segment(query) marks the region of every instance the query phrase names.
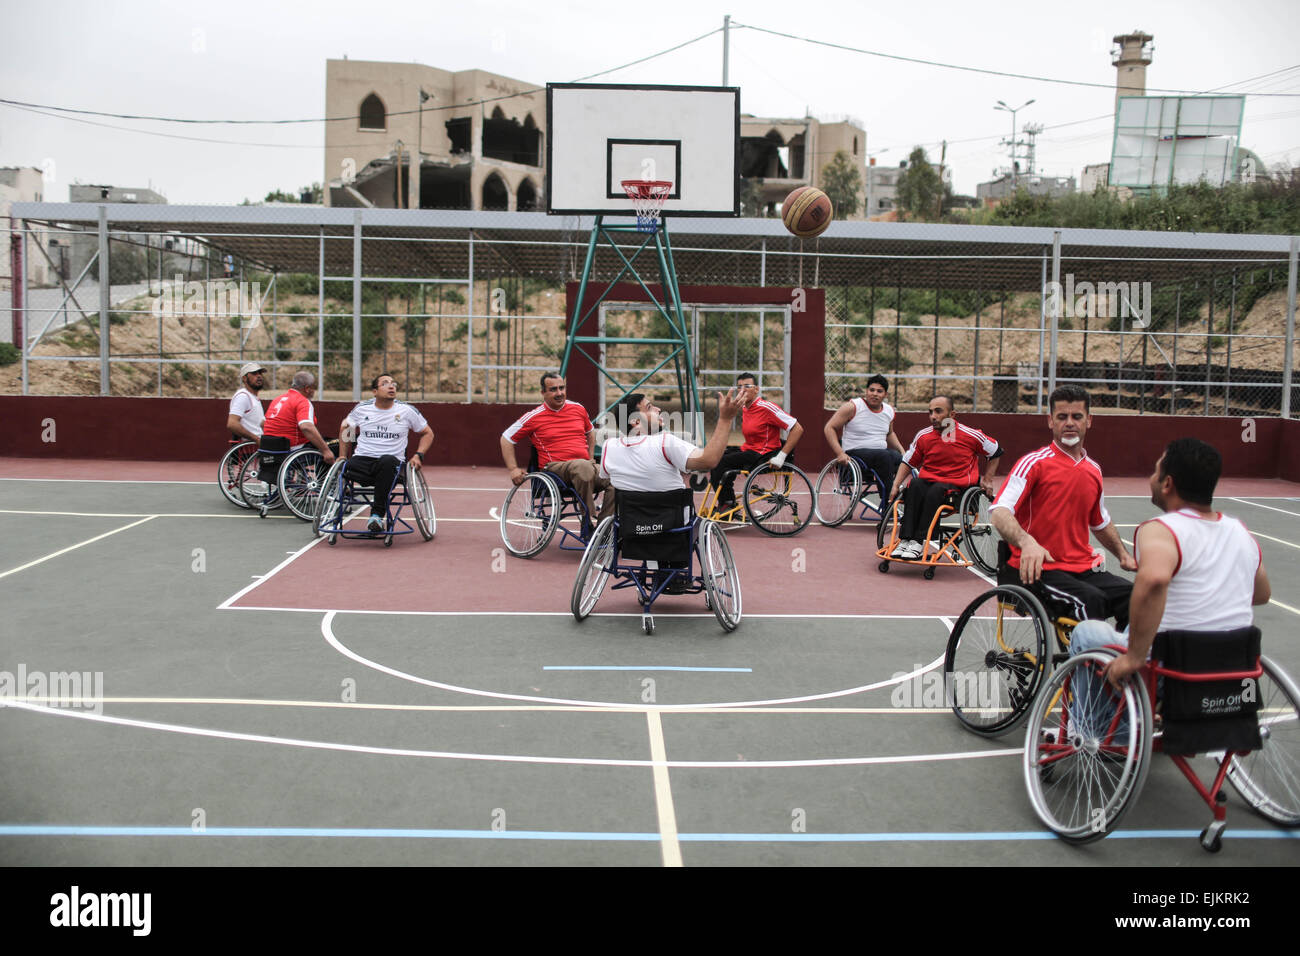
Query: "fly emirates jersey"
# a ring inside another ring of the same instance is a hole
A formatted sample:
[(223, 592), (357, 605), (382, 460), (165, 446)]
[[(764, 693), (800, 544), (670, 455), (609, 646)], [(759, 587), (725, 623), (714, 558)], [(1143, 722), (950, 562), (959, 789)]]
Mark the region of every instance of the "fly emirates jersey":
[(356, 454), (360, 457), (380, 457), (390, 455), (404, 459), (409, 434), (422, 432), (428, 426), (425, 418), (412, 406), (396, 400), (389, 409), (377, 409), (373, 400), (359, 403), (348, 415), (346, 421), (356, 429)]
[[(1084, 454), (1077, 462), (1054, 442), (1023, 457), (1014, 466), (991, 508), (1010, 509), (1021, 527), (1052, 555), (1054, 560), (1044, 563), (1043, 569), (1082, 573), (1097, 565), (1098, 558), (1089, 541), (1089, 531), (1099, 531), (1112, 522), (1104, 503), (1102, 471), (1096, 462)], [(1019, 568), (1020, 549), (1012, 546), (1009, 566)]]

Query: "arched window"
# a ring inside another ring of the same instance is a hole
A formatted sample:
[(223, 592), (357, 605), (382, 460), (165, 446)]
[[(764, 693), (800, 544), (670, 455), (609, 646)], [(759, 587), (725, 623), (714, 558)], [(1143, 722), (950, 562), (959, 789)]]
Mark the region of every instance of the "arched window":
[(506, 118), (504, 113), (500, 106), (494, 108), (491, 118), (494, 120), (503, 120)]
[(509, 196), (507, 188), (501, 177), (494, 173), (484, 181), (482, 188), (481, 210), (497, 210), (504, 211), (508, 209)]
[(370, 93), (361, 104), (359, 116), (359, 130), (384, 131), (386, 127), (386, 109), (383, 102), (375, 93)]
[(537, 191), (530, 179), (526, 178), (519, 184), (516, 195), (516, 205), (517, 211), (535, 211), (537, 207)]

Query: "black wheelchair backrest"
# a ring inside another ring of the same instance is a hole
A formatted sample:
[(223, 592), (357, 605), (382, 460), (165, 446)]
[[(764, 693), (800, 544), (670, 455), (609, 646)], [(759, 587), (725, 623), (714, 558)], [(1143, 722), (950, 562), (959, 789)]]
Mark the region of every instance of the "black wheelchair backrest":
[(620, 540), (623, 552), (627, 557), (642, 560), (682, 561), (688, 559), (690, 548), (690, 526), (694, 518), (694, 494), (689, 488), (661, 492), (615, 491)]
[(1166, 752), (1188, 754), (1221, 749), (1235, 750), (1256, 749), (1260, 746), (1257, 718), (1259, 689), (1258, 677), (1244, 676), (1258, 671), (1262, 635), (1256, 626), (1221, 632), (1171, 630), (1157, 634), (1151, 656), (1164, 668), (1189, 674), (1232, 673), (1239, 675), (1220, 680), (1194, 681), (1165, 676), (1162, 707), (1165, 723), (1164, 748)]

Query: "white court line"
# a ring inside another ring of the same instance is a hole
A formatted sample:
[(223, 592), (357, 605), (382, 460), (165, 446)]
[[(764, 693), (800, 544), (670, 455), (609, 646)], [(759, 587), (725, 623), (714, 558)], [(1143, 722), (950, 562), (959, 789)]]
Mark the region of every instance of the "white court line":
[(661, 765), (668, 768), (695, 769), (769, 769), (923, 763), (1022, 755), (1022, 748), (1010, 749), (871, 757), (817, 758), (806, 760), (662, 761), (614, 758), (564, 757), (407, 749), (371, 746), (287, 737), (272, 736), (132, 719), (77, 711), (63, 710), (9, 700), (0, 703), (0, 711), (7, 707), (43, 715), (77, 719), (112, 725), (205, 737), (342, 752), (407, 757), (529, 764), (647, 768)]
[(128, 483), (205, 485), (215, 485), (216, 481), (172, 480), (140, 479), (93, 479), (79, 478), (75, 479), (63, 478), (29, 477), (0, 477), (0, 481), (35, 481), (44, 483), (49, 482), (92, 483)]
[[(323, 608), (272, 606), (228, 606), (224, 604), (217, 609), (243, 611), (264, 611), (321, 614), (398, 615), (448, 617), (551, 617), (572, 618), (572, 613), (568, 611), (475, 611), (455, 610), (445, 611)], [(835, 619), (860, 620), (947, 620), (946, 616), (931, 614), (829, 614), (745, 613), (745, 619)], [(642, 612), (593, 612), (590, 618), (642, 618)], [(716, 616), (710, 612), (690, 612), (666, 615), (674, 619), (697, 618), (712, 619)]]
[[(18, 695), (4, 699), (19, 702), (74, 707), (115, 704), (275, 707), (380, 711), (472, 713), (609, 713), (632, 714), (651, 711), (662, 713), (658, 707), (629, 704), (616, 707), (602, 707), (567, 705), (442, 705), (260, 699), (139, 697), (82, 697)], [(672, 715), (742, 715), (871, 716), (938, 716), (951, 715), (950, 707), (774, 707), (673, 709)]]
[(646, 711), (649, 732), (651, 757), (654, 762), (653, 772), (656, 808), (659, 826), (664, 867), (682, 867), (683, 863), (666, 759), (666, 750), (659, 713), (655, 711)]
[[(330, 611), (323, 616), (320, 626), (322, 635), (328, 644), (345, 657), (361, 665), (396, 678), (455, 693), (499, 699), (548, 704), (581, 705), (613, 708), (628, 707), (621, 702), (601, 701), (586, 701), (577, 699), (545, 697), (484, 690), (423, 678), (371, 660), (345, 646), (333, 633), (332, 624), (336, 612)], [(793, 704), (844, 697), (892, 686), (911, 680), (941, 665), (945, 659), (942, 654), (929, 664), (885, 680), (850, 688), (818, 694), (776, 699), (723, 702), (692, 703), (677, 705), (655, 705), (654, 709), (663, 712), (674, 712), (684, 709), (713, 708), (722, 710), (734, 708)], [(633, 709), (644, 709), (643, 705), (635, 705)]]
[[(290, 553), (286, 558), (264, 575), (257, 578), (248, 585), (229, 597), (215, 609), (219, 610), (229, 609), (230, 605), (251, 590), (270, 579), (274, 575), (313, 547), (326, 539), (322, 537), (318, 538), (314, 537), (309, 543), (299, 550)], [(355, 514), (346, 520), (351, 520), (357, 516)]]
[(149, 515), (139, 520), (96, 536), (11, 569), (0, 574), (0, 578), (6, 577), (93, 543), (151, 520), (155, 516)]
[[(1297, 517), (1300, 517), (1300, 512), (1296, 512), (1278, 508), (1268, 505), (1262, 505), (1257, 502), (1242, 498), (1233, 497), (1229, 497), (1228, 500), (1251, 505), (1256, 507), (1278, 512)], [(1270, 500), (1278, 500), (1276, 499), (1267, 499)]]
[[(250, 512), (202, 514), (198, 513), (103, 513), (6, 509), (0, 509), (0, 514), (48, 516), (120, 517), (118, 518), (139, 517), (162, 518), (249, 518)], [(298, 520), (292, 515), (267, 515), (267, 517), (281, 520), (290, 519)]]
[(1300, 615), (1300, 609), (1288, 605), (1274, 599), (1270, 599), (1269, 604), (1277, 606), (1295, 614)]

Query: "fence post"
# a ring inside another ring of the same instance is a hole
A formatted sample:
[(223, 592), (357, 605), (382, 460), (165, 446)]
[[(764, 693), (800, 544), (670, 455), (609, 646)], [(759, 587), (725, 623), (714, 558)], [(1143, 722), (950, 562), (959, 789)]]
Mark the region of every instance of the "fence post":
[(474, 326), (475, 296), (474, 267), (474, 231), (469, 229), (468, 262), (469, 282), (467, 316), (467, 335), (466, 402), (473, 402), (473, 348)]
[(109, 357), (110, 353), (110, 327), (109, 312), (111, 303), (110, 288), (111, 277), (107, 215), (107, 207), (102, 204), (99, 208), (98, 237), (99, 251), (100, 360), (101, 366), (100, 382), (101, 396), (110, 395)]
[(323, 328), (324, 318), (324, 295), (325, 261), (325, 245), (324, 226), (319, 226), (318, 276), (318, 368), (317, 373), (320, 391), (323, 393), (326, 387), (325, 378), (325, 369), (324, 332)]
[(1036, 404), (1035, 411), (1041, 413), (1043, 409), (1043, 378), (1042, 371), (1044, 358), (1046, 321), (1046, 301), (1045, 297), (1047, 281), (1048, 255), (1045, 247), (1041, 261), (1040, 294), (1040, 312), (1039, 349), (1036, 378), (1037, 384)]
[(1281, 413), (1283, 418), (1289, 418), (1290, 414), (1295, 316), (1297, 291), (1297, 266), (1300, 255), (1300, 236), (1292, 236), (1290, 243), (1285, 343)]
[(360, 402), (361, 397), (362, 359), (361, 338), (362, 334), (361, 301), (362, 239), (362, 212), (359, 208), (354, 214), (353, 249), (353, 345), (352, 396), (354, 401)]
[(1060, 312), (1060, 285), (1061, 231), (1057, 229), (1054, 233), (1052, 253), (1052, 288), (1054, 292), (1052, 299), (1053, 304), (1051, 320), (1048, 391), (1049, 395), (1056, 389), (1059, 324)]

